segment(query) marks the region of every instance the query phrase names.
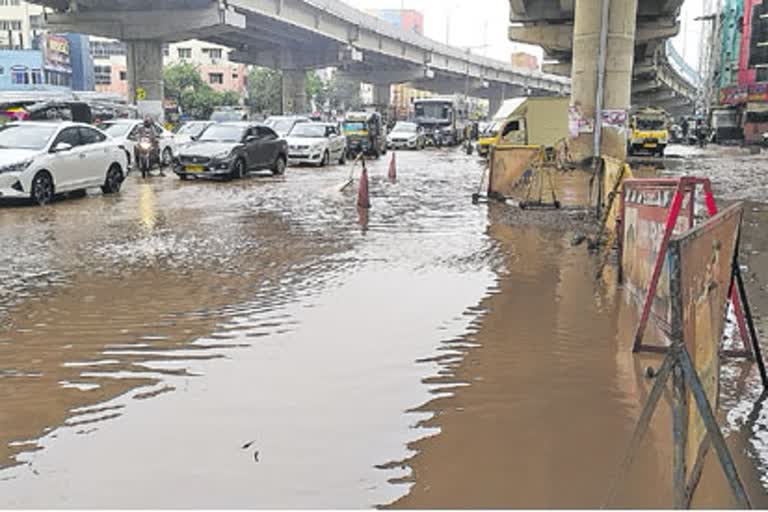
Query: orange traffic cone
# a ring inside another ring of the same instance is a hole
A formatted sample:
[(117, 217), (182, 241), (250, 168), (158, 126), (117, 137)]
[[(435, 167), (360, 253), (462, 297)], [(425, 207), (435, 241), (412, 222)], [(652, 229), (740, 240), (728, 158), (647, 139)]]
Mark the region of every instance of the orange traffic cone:
[(360, 183), (358, 191), (357, 207), (367, 209), (371, 208), (371, 205), (369, 197), (369, 184), (367, 168), (363, 162), (363, 166), (360, 178)]
[(396, 154), (393, 150), (391, 161), (390, 161), (388, 177), (391, 182), (395, 182), (397, 180), (396, 161)]

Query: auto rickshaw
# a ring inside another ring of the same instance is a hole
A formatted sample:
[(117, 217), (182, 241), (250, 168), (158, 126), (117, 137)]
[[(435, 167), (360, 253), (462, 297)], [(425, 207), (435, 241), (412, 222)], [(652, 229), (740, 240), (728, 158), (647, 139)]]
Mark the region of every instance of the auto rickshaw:
[(360, 153), (377, 158), (386, 153), (387, 149), (387, 145), (386, 128), (383, 122), (382, 117), (378, 112), (351, 112), (346, 115), (342, 125), (342, 131), (347, 140), (347, 159), (355, 159)]

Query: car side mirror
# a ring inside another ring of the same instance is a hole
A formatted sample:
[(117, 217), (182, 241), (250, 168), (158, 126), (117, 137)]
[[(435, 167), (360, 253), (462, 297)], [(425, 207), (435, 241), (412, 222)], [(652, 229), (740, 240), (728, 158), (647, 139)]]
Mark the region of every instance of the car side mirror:
[(53, 153), (63, 152), (71, 150), (74, 147), (70, 144), (65, 142), (59, 142), (52, 150)]

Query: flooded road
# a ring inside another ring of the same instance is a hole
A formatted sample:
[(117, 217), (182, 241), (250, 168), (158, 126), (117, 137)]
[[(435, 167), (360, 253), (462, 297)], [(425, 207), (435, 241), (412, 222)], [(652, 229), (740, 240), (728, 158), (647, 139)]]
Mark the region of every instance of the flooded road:
[[(459, 507), (596, 507), (603, 504), (650, 384), (641, 373), (658, 358), (632, 356), (628, 349), (634, 311), (625, 304), (609, 273), (596, 280), (597, 260), (582, 246), (572, 247), (573, 230), (508, 224), (502, 206), (470, 204), (483, 168), (477, 159), (449, 151), (398, 152), (398, 183), (386, 181), (388, 158), (371, 164), (372, 209), (367, 223), (360, 223), (353, 190), (338, 192), (350, 168), (289, 169), (284, 179), (261, 176), (234, 183), (181, 182), (174, 179), (129, 179), (119, 197), (88, 196), (41, 207), (0, 208), (0, 262), (6, 270), (0, 297), (0, 507)], [(723, 389), (736, 461), (755, 505), (767, 505), (760, 479), (768, 460), (763, 409), (753, 407), (754, 371), (732, 367)], [(661, 411), (631, 474), (634, 484), (621, 483), (613, 506), (667, 507), (671, 505), (669, 419)], [(716, 466), (710, 465), (695, 506), (731, 506)]]

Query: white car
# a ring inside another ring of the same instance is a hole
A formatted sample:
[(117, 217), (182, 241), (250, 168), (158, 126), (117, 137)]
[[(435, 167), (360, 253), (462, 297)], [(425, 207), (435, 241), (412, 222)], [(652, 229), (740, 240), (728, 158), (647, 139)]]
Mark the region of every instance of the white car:
[(322, 167), (332, 163), (344, 164), (346, 160), (346, 137), (340, 133), (338, 125), (331, 123), (312, 123), (301, 123), (296, 125), (286, 139), (288, 144), (288, 154), (289, 164), (310, 164)]
[(197, 140), (206, 129), (217, 122), (214, 121), (190, 121), (181, 125), (175, 133), (175, 140), (177, 148), (181, 148)]
[(281, 137), (287, 137), (296, 125), (302, 123), (307, 123), (311, 121), (308, 117), (302, 116), (269, 116), (264, 122), (265, 125), (271, 128)]
[(418, 124), (410, 122), (405, 122), (401, 121), (396, 123), (393, 129), (387, 136), (387, 146), (391, 149), (423, 149), (425, 145), (425, 139), (424, 130)]
[(0, 127), (0, 198), (29, 198), (41, 205), (49, 203), (56, 194), (98, 187), (106, 194), (118, 193), (129, 168), (125, 150), (118, 142), (101, 131), (85, 124), (68, 122), (63, 123), (26, 121), (19, 123), (11, 123)]
[[(143, 124), (143, 120), (137, 119), (114, 119), (102, 123), (99, 126), (103, 131), (115, 139), (128, 150), (129, 166), (132, 165), (135, 155), (135, 147), (138, 143), (138, 132)], [(159, 145), (159, 161), (162, 166), (167, 167), (171, 165), (178, 154), (178, 148), (174, 134), (166, 129), (154, 121), (153, 126)]]

